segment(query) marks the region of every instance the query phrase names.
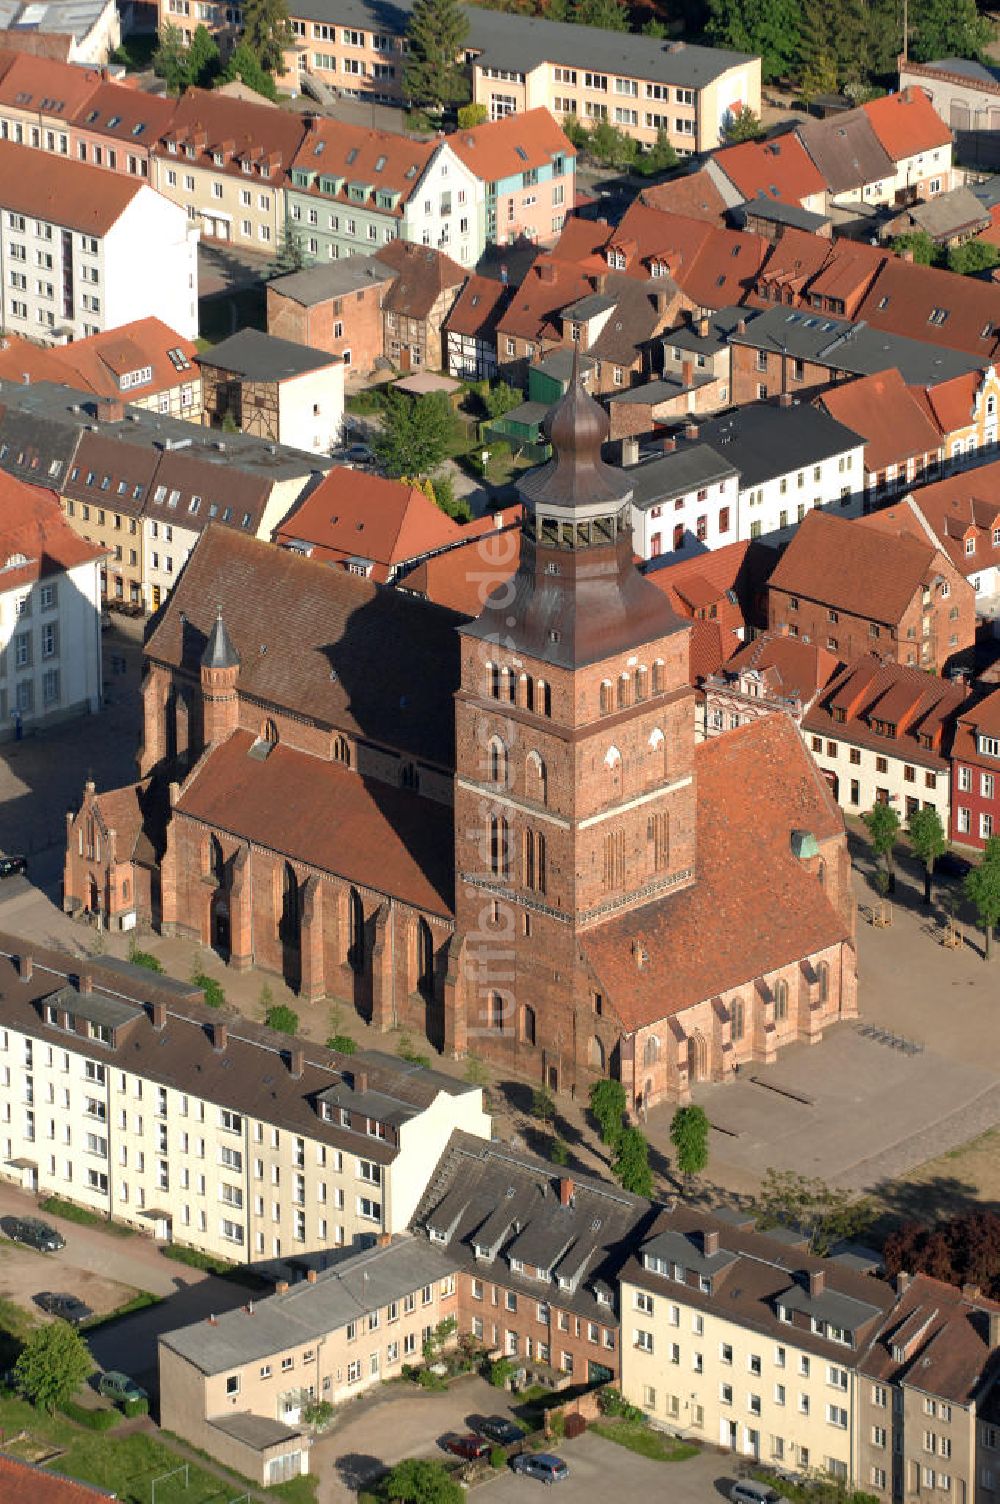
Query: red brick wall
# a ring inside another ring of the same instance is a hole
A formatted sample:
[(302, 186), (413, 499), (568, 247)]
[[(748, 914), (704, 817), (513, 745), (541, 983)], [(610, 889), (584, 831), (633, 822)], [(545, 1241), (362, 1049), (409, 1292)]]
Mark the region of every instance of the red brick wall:
[[(564, 1310), (547, 1298), (554, 1292), (552, 1285), (541, 1281), (536, 1295), (527, 1295), (522, 1287), (515, 1289), (493, 1281), (490, 1276), (501, 1271), (484, 1268), (481, 1275), (460, 1271), (457, 1280), (459, 1332), (473, 1332), (475, 1318), (482, 1322), (482, 1339), (489, 1346), (507, 1353), (507, 1332), (515, 1332), (518, 1338), (518, 1356), (525, 1359), (530, 1338), (532, 1359), (539, 1360), (539, 1343), (548, 1346), (550, 1367), (567, 1371), (563, 1354), (571, 1355), (574, 1381), (586, 1383), (588, 1379), (588, 1362), (594, 1362), (611, 1370), (616, 1381), (620, 1375), (620, 1329), (613, 1309), (595, 1308), (592, 1320)], [(509, 1310), (506, 1304), (508, 1288), (516, 1301), (516, 1311)], [(482, 1298), (475, 1298), (472, 1291), (477, 1283), (482, 1284)], [(547, 1319), (539, 1320), (539, 1306), (544, 1313), (547, 1305)], [(592, 1339), (591, 1327), (596, 1327), (596, 1340)]]
[[(382, 300), (387, 284), (379, 284), (307, 308), (269, 286), (267, 290), (267, 327), (270, 334), (343, 357), (350, 351), (350, 370), (366, 376), (373, 370), (376, 360), (384, 354)], [(335, 327), (339, 322), (343, 327), (342, 335), (336, 335)]]
[[(809, 400), (819, 392), (834, 384), (837, 378), (829, 367), (804, 361), (801, 379), (794, 379), (793, 362), (785, 359), (779, 351), (760, 351), (747, 345), (735, 343), (731, 346), (732, 356), (732, 403), (738, 406), (759, 400), (759, 388), (764, 385), (766, 398), (778, 397), (784, 389), (797, 399)], [(765, 356), (767, 369), (763, 371), (758, 368), (758, 357), (761, 353)]]

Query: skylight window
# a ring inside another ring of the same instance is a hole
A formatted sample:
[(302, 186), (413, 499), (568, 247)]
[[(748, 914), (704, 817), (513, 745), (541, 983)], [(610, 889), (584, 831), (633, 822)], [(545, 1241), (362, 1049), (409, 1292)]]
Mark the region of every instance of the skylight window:
[(380, 155), (377, 159), (374, 166), (374, 172), (381, 172), (385, 167), (387, 159), (384, 155)]
[(515, 149), (516, 155), (523, 161), (528, 162), (528, 155), (524, 148), (518, 145)]
[(346, 165), (352, 165), (358, 156), (358, 148), (352, 147), (348, 152), (346, 158)]

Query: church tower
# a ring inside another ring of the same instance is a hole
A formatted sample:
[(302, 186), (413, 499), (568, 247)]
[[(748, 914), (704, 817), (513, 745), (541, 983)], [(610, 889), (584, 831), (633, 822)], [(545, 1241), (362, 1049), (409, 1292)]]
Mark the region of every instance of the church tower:
[(478, 620), (462, 629), (461, 685), (456, 702), (457, 760), (455, 799), (456, 945), (446, 1002), (446, 1040), (452, 1049), (516, 1062), (519, 1070), (564, 1089), (586, 1074), (577, 1039), (593, 1039), (592, 1021), (580, 1015), (601, 1009), (579, 960), (578, 936), (610, 917), (661, 899), (695, 879), (694, 711), (688, 664), (690, 628), (673, 612), (662, 592), (637, 571), (633, 558), (630, 479), (600, 458), (610, 425), (602, 407), (586, 393), (574, 369), (573, 383), (547, 419), (553, 458), (525, 477), (520, 489), (525, 511), (519, 569), (513, 579), (491, 593)]
[(224, 741), (238, 728), (238, 707), (237, 682), (240, 660), (227, 631), (220, 606), (201, 659), (200, 670), (204, 747)]

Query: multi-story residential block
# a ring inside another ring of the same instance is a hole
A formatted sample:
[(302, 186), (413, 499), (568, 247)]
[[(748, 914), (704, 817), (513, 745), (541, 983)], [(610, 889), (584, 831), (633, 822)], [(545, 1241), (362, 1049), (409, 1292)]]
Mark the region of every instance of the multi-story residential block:
[(246, 327), (198, 357), (203, 383), (205, 417), (210, 426), (221, 427), (229, 417), (244, 434), (328, 457), (341, 438), (344, 408), (344, 361), (338, 357)]
[[(454, 1129), (489, 1136), (480, 1089), (376, 1055), (341, 1056), (241, 1020), (224, 1020), (203, 1005), (198, 987), (168, 978), (151, 980), (51, 951), (6, 936), (0, 939), (0, 1157), (6, 1178), (200, 1250), (233, 1259), (280, 1258), (335, 1247), (363, 1246), (375, 1236), (405, 1228)], [(83, 846), (98, 833), (79, 830)]]
[(776, 404), (757, 403), (686, 423), (676, 439), (678, 455), (696, 444), (708, 446), (740, 474), (735, 510), (727, 519), (737, 532), (728, 537), (708, 522), (705, 540), (700, 537), (697, 521), (693, 536), (686, 533), (681, 547), (697, 548), (717, 537), (722, 543), (738, 539), (787, 539), (812, 510), (834, 509), (843, 517), (860, 514), (863, 438), (843, 424), (809, 406), (796, 406), (787, 399)]
[(102, 701), (102, 670), (100, 629), (100, 572), (103, 550), (78, 537), (61, 515), (56, 494), (3, 475), (0, 483), (0, 741), (74, 715), (98, 712)]
[(330, 467), (330, 459), (237, 432), (214, 437), (192, 424), (113, 401), (99, 401), (66, 387), (37, 383), (15, 389), (0, 415), (0, 469), (35, 484), (44, 477), (59, 492), (65, 516), (76, 531), (108, 552), (102, 573), (106, 597), (155, 611), (170, 591), (201, 531), (211, 523), (267, 539), (297, 500)]
[(44, 173), (29, 147), (0, 141), (0, 213), (4, 231), (0, 253), (0, 276), (4, 289), (4, 326), (12, 332), (50, 341), (64, 341), (95, 334), (155, 313), (187, 340), (197, 335), (197, 230), (175, 206), (140, 180), (111, 174), (55, 155), (46, 161)]
[(150, 181), (154, 179), (153, 152), (159, 139), (168, 129), (177, 105), (176, 99), (155, 95), (145, 90), (107, 81), (102, 74), (101, 80), (84, 101), (78, 104), (68, 122), (70, 153), (74, 158), (105, 169)]
[(70, 126), (78, 110), (84, 108), (102, 81), (100, 69), (82, 67), (60, 60), (34, 56), (26, 52), (0, 51), (0, 140), (22, 144), (65, 157), (74, 157), (76, 153), (71, 141)]
[(995, 463), (916, 489), (903, 500), (874, 513), (872, 525), (933, 542), (948, 556), (957, 571), (969, 581), (979, 602), (989, 602), (1000, 593), (1000, 496), (996, 493), (1000, 478), (1000, 466)]
[(967, 685), (869, 655), (851, 663), (830, 681), (801, 721), (803, 736), (841, 807), (855, 814), (868, 810), (878, 803), (893, 804), (904, 822), (922, 807), (936, 810), (946, 831), (950, 821), (950, 772), (949, 757), (956, 715), (967, 698)]
[(190, 88), (181, 96), (153, 151), (153, 186), (172, 203), (182, 208), (191, 225), (197, 225), (208, 240), (232, 241), (240, 247), (274, 256), (284, 233), (286, 218), (284, 191), (286, 175), (306, 132), (306, 123), (300, 115), (211, 91)]
[(883, 1500), (894, 1499), (908, 1504), (935, 1499), (987, 1504), (995, 1492), (998, 1445), (997, 1416), (998, 1358), (1000, 1354), (1000, 1304), (985, 1297), (976, 1284), (958, 1288), (923, 1274), (899, 1274), (896, 1281), (898, 1299), (859, 1362), (856, 1383), (857, 1486)]
[(574, 208), (576, 196), (575, 179), (576, 151), (547, 108), (540, 107), (512, 116), (506, 115), (472, 129), (458, 132), (446, 139), (451, 151), (473, 173), (479, 185), (476, 210), (483, 218), (484, 244), (513, 244), (523, 239), (543, 244), (554, 242), (561, 233), (567, 216)]
[(951, 838), (965, 845), (982, 849), (987, 839), (1000, 833), (1000, 691), (996, 691), (958, 714), (952, 749), (951, 776)]
[(737, 538), (740, 474), (734, 464), (707, 443), (691, 443), (628, 469), (633, 488), (632, 505), (634, 547), (641, 559), (654, 559), (665, 553), (699, 552), (733, 543)]
[(397, 272), (373, 256), (347, 256), (326, 265), (317, 265), (267, 283), (267, 321), (270, 334), (337, 355), (348, 369), (362, 376), (368, 375), (385, 352), (383, 303)]
[(811, 512), (792, 538), (771, 577), (768, 590), (768, 629), (819, 644), (848, 663), (872, 651), (885, 661), (941, 672), (949, 661), (969, 650), (975, 641), (975, 602), (972, 587), (935, 543), (903, 534), (886, 532), (866, 519), (858, 522)]
[(863, 437), (864, 503), (866, 510), (912, 484), (939, 474), (943, 453), (941, 436), (921, 398), (923, 394), (908, 387), (897, 369), (884, 369), (880, 373), (841, 383), (821, 393), (815, 400), (816, 407)]
[(840, 666), (837, 658), (821, 646), (788, 637), (775, 637), (764, 633), (737, 650), (703, 684), (703, 715), (705, 736), (717, 736), (764, 715), (779, 712), (789, 715), (798, 725), (814, 704), (820, 692)]
[(340, 1259), (291, 1286), (282, 1280), (274, 1295), (241, 1309), (162, 1335), (158, 1344), (161, 1425), (245, 1476), (265, 1485), (283, 1482), (309, 1471), (310, 1432), (302, 1424), (303, 1411), (311, 1403), (341, 1404), (401, 1375), (403, 1365), (422, 1362), (422, 1348), (439, 1324), (457, 1318), (456, 1276), (451, 1258), (422, 1238), (404, 1235)]
[(751, 1219), (720, 1217), (682, 1206), (657, 1221), (621, 1274), (622, 1393), (662, 1426), (799, 1474), (821, 1470), (846, 1483), (857, 1481), (855, 1418), (858, 1410), (859, 1363), (895, 1298), (889, 1284), (806, 1252), (806, 1241), (780, 1240), (753, 1231)]
[(57, 347), (40, 346), (24, 338), (7, 335), (0, 343), (0, 380), (24, 384), (41, 381), (62, 385), (100, 398), (126, 400), (131, 406), (199, 423), (202, 416), (202, 386), (195, 343), (178, 335), (158, 318), (150, 317)]

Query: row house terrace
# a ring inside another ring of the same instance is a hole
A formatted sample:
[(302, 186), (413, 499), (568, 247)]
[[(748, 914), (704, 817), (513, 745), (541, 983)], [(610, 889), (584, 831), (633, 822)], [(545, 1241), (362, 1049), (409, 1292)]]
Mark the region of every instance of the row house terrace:
[(982, 849), (988, 839), (1000, 833), (1000, 692), (993, 692), (977, 703), (964, 707), (957, 719), (952, 750), (951, 781), (952, 819), (950, 833), (952, 839), (966, 846)]
[(382, 1055), (345, 1057), (287, 1038), (242, 1019), (224, 1021), (205, 1007), (198, 988), (163, 976), (151, 982), (127, 969), (80, 962), (64, 953), (26, 946), (6, 935), (0, 942), (0, 987), (5, 1011), (0, 1047), (5, 1062), (0, 1089), (0, 1154), (4, 1179), (44, 1194), (54, 1194), (154, 1235), (228, 1259), (281, 1258), (333, 1246), (350, 1246), (405, 1227), (454, 1128), (482, 1136), (489, 1131), (479, 1092), (434, 1074), (422, 1079)]
[(893, 805), (904, 822), (922, 807), (936, 810), (946, 831), (950, 824), (950, 772), (949, 757), (956, 716), (968, 695), (966, 685), (894, 663), (882, 663), (871, 653), (844, 668), (827, 686), (801, 722), (804, 738), (842, 808), (859, 814), (879, 803)]
[(197, 348), (194, 341), (182, 338), (159, 319), (151, 316), (59, 347), (42, 346), (13, 335), (0, 340), (0, 380), (25, 385), (40, 381), (61, 385), (102, 399), (125, 400), (132, 406), (196, 422), (202, 417), (202, 395), (200, 374), (195, 362)]
[(787, 637), (774, 637), (765, 632), (738, 649), (703, 683), (703, 733), (709, 737), (720, 735), (761, 716), (778, 712), (788, 715), (799, 725), (839, 666), (838, 659), (822, 647)]
[(975, 594), (977, 606), (988, 605), (1000, 592), (1000, 499), (994, 493), (1000, 467), (993, 463), (970, 474), (961, 475), (918, 488), (901, 501), (874, 514), (876, 526), (933, 541), (970, 584)]
[(814, 399), (819, 409), (855, 431), (864, 439), (864, 503), (866, 511), (908, 486), (940, 473), (943, 450), (940, 434), (917, 392), (908, 387), (897, 369), (886, 369), (879, 373), (838, 384)]

